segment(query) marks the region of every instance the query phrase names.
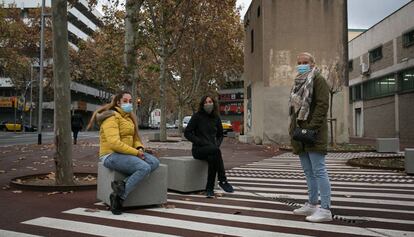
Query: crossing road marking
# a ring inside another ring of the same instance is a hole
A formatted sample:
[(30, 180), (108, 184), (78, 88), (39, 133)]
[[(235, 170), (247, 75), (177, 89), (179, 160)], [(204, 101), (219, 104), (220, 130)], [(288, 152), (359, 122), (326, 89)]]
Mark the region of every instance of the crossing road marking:
[(140, 237), (174, 237), (177, 235), (170, 235), (151, 232), (143, 231), (128, 229), (124, 228), (112, 227), (105, 225), (93, 224), (76, 221), (45, 217), (42, 217), (23, 222), (21, 223), (25, 224), (45, 227), (81, 233), (101, 236), (110, 237), (117, 236)]

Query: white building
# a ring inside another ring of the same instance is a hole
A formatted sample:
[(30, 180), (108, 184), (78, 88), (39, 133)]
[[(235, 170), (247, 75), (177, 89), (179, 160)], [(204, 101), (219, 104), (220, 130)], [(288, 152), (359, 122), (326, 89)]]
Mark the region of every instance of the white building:
[[(102, 24), (100, 18), (102, 18), (102, 14), (95, 9), (90, 9), (86, 0), (80, 0), (72, 7), (68, 5), (68, 33), (69, 43), (73, 49), (77, 49), (77, 43), (81, 40), (87, 40)], [(23, 16), (28, 9), (36, 8), (40, 8), (43, 0), (0, 0), (0, 4), (1, 3), (7, 8), (14, 7), (22, 9)], [(50, 8), (51, 6), (51, 0), (45, 0), (45, 7)]]
[(355, 138), (371, 139), (387, 137), (394, 137), (399, 138), (401, 142), (414, 142), (414, 136), (414, 38), (414, 1), (411, 1), (364, 32), (349, 42), (349, 64), (350, 110), (349, 116), (350, 126), (350, 135)]
[[(78, 2), (72, 6), (68, 5), (68, 35), (69, 45), (76, 50), (78, 49), (77, 45), (81, 39), (85, 41), (96, 31), (102, 26), (101, 18), (103, 17), (101, 13), (95, 9), (90, 9), (86, 0), (78, 0)], [(85, 121), (89, 118), (93, 111), (97, 109), (104, 101), (108, 101), (112, 94), (102, 90), (75, 82), (71, 82), (71, 91), (72, 109), (81, 112)], [(14, 87), (9, 78), (0, 78), (0, 121), (5, 120), (12, 120), (16, 115), (15, 110), (18, 106), (13, 106), (13, 102), (20, 98), (26, 97), (26, 102), (30, 100), (28, 94), (22, 95), (15, 91)], [(40, 8), (43, 0), (0, 0), (0, 4), (5, 8), (17, 8), (21, 9), (21, 16), (26, 17), (29, 9)], [(50, 127), (53, 122), (53, 111), (55, 107), (54, 101), (44, 101), (42, 106), (44, 115), (43, 118), (43, 124)], [(51, 0), (45, 0), (45, 8), (51, 8)], [(54, 63), (49, 59), (45, 59), (45, 65)], [(16, 116), (20, 116), (24, 112), (19, 112)], [(32, 104), (37, 104), (37, 102)]]

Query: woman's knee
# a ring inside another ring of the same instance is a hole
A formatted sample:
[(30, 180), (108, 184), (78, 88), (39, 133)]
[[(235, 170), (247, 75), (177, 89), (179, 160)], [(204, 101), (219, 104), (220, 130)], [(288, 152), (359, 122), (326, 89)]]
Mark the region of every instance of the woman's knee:
[(144, 163), (140, 165), (137, 170), (138, 170), (146, 175), (147, 173), (148, 175), (151, 171), (151, 166), (149, 164), (145, 163)]
[(144, 153), (145, 161), (147, 163), (150, 165), (152, 170), (154, 170), (159, 167), (160, 161), (154, 156), (148, 153)]
[(328, 177), (328, 175), (327, 171), (325, 167), (315, 167), (317, 168), (313, 168), (312, 171), (315, 177), (317, 178), (321, 178)]
[(150, 165), (151, 167), (151, 169), (152, 171), (158, 168), (160, 163), (160, 161), (159, 160), (155, 158), (155, 159), (152, 160)]

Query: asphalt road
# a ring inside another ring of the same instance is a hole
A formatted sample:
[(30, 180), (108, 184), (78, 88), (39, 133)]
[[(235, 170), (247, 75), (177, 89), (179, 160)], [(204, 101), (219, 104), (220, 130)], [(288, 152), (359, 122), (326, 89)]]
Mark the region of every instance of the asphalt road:
[[(15, 145), (30, 144), (37, 144), (38, 136), (37, 132), (6, 132), (0, 131), (0, 147)], [(78, 136), (78, 140), (82, 140), (92, 138), (99, 138), (99, 131), (81, 131)], [(48, 131), (46, 132), (42, 132), (42, 143), (45, 144), (53, 142), (54, 135), (53, 131)], [(140, 133), (142, 135), (154, 133), (160, 130), (141, 130)], [(170, 132), (171, 130), (167, 130)]]

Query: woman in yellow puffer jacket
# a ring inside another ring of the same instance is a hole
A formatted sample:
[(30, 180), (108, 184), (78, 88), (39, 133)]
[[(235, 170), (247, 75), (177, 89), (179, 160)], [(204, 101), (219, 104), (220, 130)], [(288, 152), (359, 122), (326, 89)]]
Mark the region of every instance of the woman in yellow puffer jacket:
[(124, 91), (115, 96), (110, 104), (108, 104), (95, 111), (89, 123), (88, 128), (92, 127), (95, 121), (100, 125), (100, 159), (103, 163), (105, 167), (123, 173), (128, 177), (121, 181), (113, 181), (111, 184), (113, 191), (110, 195), (111, 212), (116, 215), (122, 214), (122, 203), (128, 195), (145, 176), (156, 169), (159, 165), (159, 160), (151, 154), (145, 152), (144, 148), (139, 136), (136, 116), (132, 113), (132, 98), (129, 92)]

